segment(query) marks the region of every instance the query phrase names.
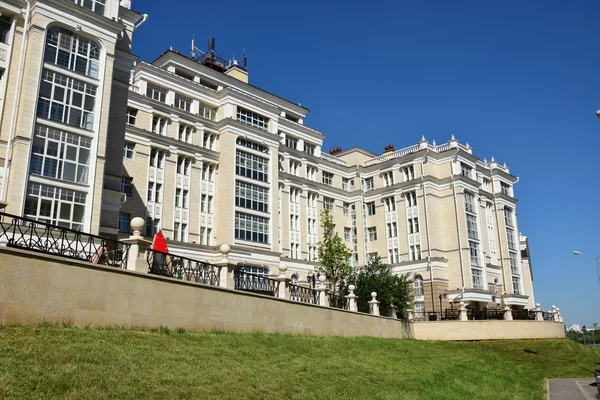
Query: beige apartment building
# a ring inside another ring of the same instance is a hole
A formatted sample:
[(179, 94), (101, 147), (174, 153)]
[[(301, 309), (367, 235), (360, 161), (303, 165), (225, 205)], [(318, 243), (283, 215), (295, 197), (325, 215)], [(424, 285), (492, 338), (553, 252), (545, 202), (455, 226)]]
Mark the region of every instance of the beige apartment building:
[(2, 180), (0, 200), (6, 212), (77, 230), (116, 236), (118, 232), (118, 216), (121, 201), (122, 151), (124, 138), (125, 112), (129, 87), (130, 70), (137, 57), (131, 54), (132, 33), (146, 18), (130, 8), (132, 2), (125, 0), (0, 0), (0, 176)]
[(449, 307), (450, 303), (463, 301), (476, 308), (500, 303), (518, 308), (533, 308), (534, 298), (527, 240), (519, 234), (513, 186), (518, 180), (505, 165), (477, 158), (468, 144), (462, 145), (453, 137), (442, 145), (422, 139), (417, 144), (397, 150), (390, 144), (380, 156), (358, 147), (323, 151), (323, 134), (303, 124), (309, 110), (248, 83), (248, 71), (235, 60), (225, 61), (216, 56), (211, 43), (209, 51), (195, 60), (170, 49), (151, 63), (139, 62), (131, 72), (126, 122), (121, 189), (124, 195), (120, 208), (119, 225), (123, 235), (129, 234), (131, 218), (139, 216), (146, 219), (146, 237), (160, 230), (170, 241), (170, 252), (201, 260), (215, 258), (218, 245), (231, 244), (230, 258), (246, 265), (246, 269), (259, 274), (277, 274), (279, 264), (285, 264), (295, 279), (303, 280), (316, 267), (314, 246), (321, 238), (319, 215), (324, 208), (333, 212), (336, 229), (352, 251), (352, 263), (358, 268), (377, 255), (393, 266), (395, 273), (408, 274), (414, 279), (417, 313)]

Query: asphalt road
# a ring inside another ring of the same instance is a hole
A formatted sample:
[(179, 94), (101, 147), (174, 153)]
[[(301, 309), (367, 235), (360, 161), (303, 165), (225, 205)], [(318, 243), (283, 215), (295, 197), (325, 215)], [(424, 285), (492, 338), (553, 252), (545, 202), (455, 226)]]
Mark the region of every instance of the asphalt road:
[(577, 379), (548, 379), (548, 386), (549, 400), (597, 400), (596, 394), (598, 393), (596, 383), (594, 379), (584, 378)]

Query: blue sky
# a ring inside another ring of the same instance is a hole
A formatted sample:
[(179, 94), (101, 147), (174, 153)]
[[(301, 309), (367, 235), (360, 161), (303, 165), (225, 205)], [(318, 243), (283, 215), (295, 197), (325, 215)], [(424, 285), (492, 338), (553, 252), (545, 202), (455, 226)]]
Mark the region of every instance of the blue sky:
[(594, 1), (457, 1), (391, 2), (306, 1), (289, 5), (276, 1), (254, 1), (200, 2), (189, 0), (168, 2), (133, 0), (133, 9), (151, 15), (147, 23), (135, 33), (133, 50), (142, 60), (151, 61), (171, 46), (189, 56), (190, 41), (195, 34), (198, 46), (205, 49), (208, 36), (215, 35), (217, 51), (225, 58), (240, 58), (246, 49), (251, 83), (311, 109), (305, 124), (326, 134), (325, 148), (360, 146), (379, 154), (391, 142), (398, 148), (416, 143), (422, 135), (441, 144), (453, 133), (462, 143), (469, 141), (476, 155), (506, 162), (520, 181), (514, 188), (518, 202), (519, 229), (530, 238), (536, 299), (547, 310), (552, 303), (560, 307), (567, 323), (589, 324), (600, 321), (600, 286), (593, 259), (571, 255), (574, 250), (600, 255), (599, 178), (600, 121), (593, 116), (600, 105), (600, 2)]

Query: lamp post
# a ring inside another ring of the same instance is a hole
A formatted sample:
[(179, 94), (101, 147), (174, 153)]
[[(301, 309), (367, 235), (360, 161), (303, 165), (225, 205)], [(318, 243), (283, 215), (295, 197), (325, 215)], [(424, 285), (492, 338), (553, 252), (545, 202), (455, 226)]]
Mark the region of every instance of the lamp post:
[(587, 256), (595, 259), (596, 266), (597, 270), (599, 283), (600, 283), (600, 271), (599, 262), (600, 256), (598, 256), (582, 253), (578, 251), (573, 251), (574, 256), (575, 255), (578, 255)]

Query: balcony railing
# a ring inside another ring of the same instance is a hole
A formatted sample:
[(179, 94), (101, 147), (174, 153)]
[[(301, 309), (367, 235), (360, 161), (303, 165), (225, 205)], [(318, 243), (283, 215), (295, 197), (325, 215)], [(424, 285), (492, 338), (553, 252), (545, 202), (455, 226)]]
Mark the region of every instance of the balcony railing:
[(219, 268), (208, 263), (195, 260), (185, 257), (153, 250), (147, 250), (148, 273), (151, 274), (165, 276), (183, 280), (215, 286), (219, 286)]
[(517, 310), (512, 310), (512, 314), (513, 320), (535, 320), (536, 318), (536, 314), (535, 310), (519, 309)]
[(275, 297), (277, 294), (279, 286), (279, 281), (260, 275), (248, 273), (244, 272), (242, 268), (236, 269), (233, 274), (234, 280), (234, 289), (237, 290), (252, 292)]
[(109, 239), (27, 218), (4, 213), (0, 213), (0, 243), (5, 243), (7, 247), (12, 247), (47, 254), (125, 269), (127, 264), (129, 245)]
[(290, 295), (290, 300), (310, 304), (318, 304), (319, 297), (319, 293), (315, 290), (308, 287), (301, 286), (292, 284), (289, 285)]
[(345, 309), (344, 310), (348, 309), (348, 302), (346, 298), (341, 294), (330, 292), (328, 295), (329, 299), (329, 303), (330, 307), (341, 309)]

